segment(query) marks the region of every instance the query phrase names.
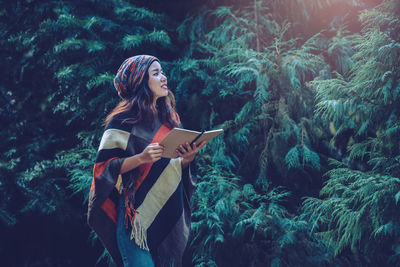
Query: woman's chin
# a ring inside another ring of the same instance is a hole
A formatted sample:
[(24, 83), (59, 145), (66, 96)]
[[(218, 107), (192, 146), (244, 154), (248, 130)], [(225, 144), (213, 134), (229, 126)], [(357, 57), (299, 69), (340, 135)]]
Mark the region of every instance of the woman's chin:
[(165, 97), (168, 96), (168, 91), (165, 92), (161, 93), (163, 94), (159, 94), (157, 98)]

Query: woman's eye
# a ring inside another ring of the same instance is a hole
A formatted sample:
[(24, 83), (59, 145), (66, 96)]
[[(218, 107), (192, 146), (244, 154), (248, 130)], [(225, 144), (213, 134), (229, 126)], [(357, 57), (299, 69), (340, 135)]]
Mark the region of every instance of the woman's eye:
[(157, 72), (153, 73), (153, 76), (157, 76), (161, 74), (165, 76), (165, 73), (163, 72)]
[(165, 73), (161, 72), (162, 73), (154, 73), (153, 76), (157, 76), (161, 74), (165, 76)]

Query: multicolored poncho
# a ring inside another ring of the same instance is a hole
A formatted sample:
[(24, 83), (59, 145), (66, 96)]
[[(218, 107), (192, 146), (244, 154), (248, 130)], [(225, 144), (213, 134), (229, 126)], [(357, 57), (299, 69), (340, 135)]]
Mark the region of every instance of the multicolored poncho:
[(117, 246), (116, 235), (117, 208), (120, 194), (126, 191), (124, 187), (130, 179), (135, 179), (136, 183), (134, 195), (134, 208), (129, 227), (131, 234), (132, 242), (136, 242), (139, 246), (150, 251), (156, 266), (182, 266), (182, 257), (188, 238), (190, 226), (190, 208), (189, 201), (194, 190), (196, 182), (190, 171), (190, 167), (182, 170), (180, 158), (174, 159), (163, 158), (153, 163), (144, 164), (129, 172), (120, 175), (121, 166), (125, 158), (142, 152), (148, 144), (161, 141), (171, 129), (156, 120), (153, 128), (144, 122), (132, 125), (123, 121), (130, 116), (126, 114), (119, 114), (112, 119), (107, 126), (100, 143), (93, 171), (93, 180), (89, 195), (88, 214), (88, 223), (99, 237), (105, 247), (109, 252), (117, 266), (123, 266), (121, 256)]

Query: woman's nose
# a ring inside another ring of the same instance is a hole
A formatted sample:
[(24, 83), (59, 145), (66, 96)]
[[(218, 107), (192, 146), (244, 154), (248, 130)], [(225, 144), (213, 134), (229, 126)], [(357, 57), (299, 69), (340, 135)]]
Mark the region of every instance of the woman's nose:
[(167, 79), (167, 77), (163, 74), (161, 74), (161, 79), (162, 81), (166, 81)]

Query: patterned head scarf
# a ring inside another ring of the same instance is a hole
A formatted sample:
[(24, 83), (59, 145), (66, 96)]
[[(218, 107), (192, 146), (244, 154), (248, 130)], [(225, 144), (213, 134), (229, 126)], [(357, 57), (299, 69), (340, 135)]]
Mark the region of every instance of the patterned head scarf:
[(151, 64), (155, 61), (159, 61), (156, 57), (148, 55), (138, 55), (129, 58), (124, 61), (120, 67), (114, 79), (114, 85), (118, 93), (121, 98), (128, 98), (133, 95), (134, 95), (138, 88), (138, 87), (143, 81), (146, 72)]

